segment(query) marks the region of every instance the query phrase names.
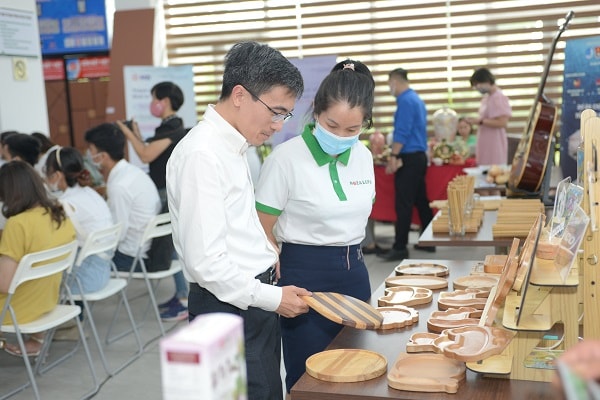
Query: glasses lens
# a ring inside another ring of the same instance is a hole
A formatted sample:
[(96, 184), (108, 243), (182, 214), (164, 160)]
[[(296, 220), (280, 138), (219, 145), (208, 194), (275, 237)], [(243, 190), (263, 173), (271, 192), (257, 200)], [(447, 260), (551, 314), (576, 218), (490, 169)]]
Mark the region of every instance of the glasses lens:
[(286, 114), (284, 114), (278, 113), (274, 115), (273, 114), (272, 121), (275, 122), (282, 122), (280, 121), (286, 122), (294, 115), (290, 112)]

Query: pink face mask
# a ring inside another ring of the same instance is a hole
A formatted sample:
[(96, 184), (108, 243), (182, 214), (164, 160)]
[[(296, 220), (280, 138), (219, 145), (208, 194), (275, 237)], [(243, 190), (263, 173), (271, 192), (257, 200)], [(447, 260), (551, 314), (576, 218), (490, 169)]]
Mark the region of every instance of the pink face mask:
[(162, 118), (162, 114), (163, 114), (165, 110), (165, 106), (162, 102), (158, 100), (155, 100), (150, 103), (150, 111), (153, 116), (158, 118)]

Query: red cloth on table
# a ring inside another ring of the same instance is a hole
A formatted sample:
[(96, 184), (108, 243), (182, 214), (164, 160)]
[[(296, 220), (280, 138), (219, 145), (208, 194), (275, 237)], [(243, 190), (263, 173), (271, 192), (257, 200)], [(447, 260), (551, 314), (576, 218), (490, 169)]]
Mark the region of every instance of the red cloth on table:
[[(375, 177), (376, 199), (370, 216), (373, 220), (388, 222), (395, 222), (396, 216), (394, 204), (395, 199), (394, 178), (394, 174), (385, 174), (385, 166), (381, 166), (375, 165)], [(463, 168), (473, 166), (473, 162), (468, 162), (463, 165), (445, 165), (439, 166), (431, 165), (427, 168), (426, 177), (426, 190), (429, 201), (447, 199), (447, 185), (456, 175), (464, 175)], [(420, 223), (417, 211), (413, 209), (412, 223), (416, 224)]]

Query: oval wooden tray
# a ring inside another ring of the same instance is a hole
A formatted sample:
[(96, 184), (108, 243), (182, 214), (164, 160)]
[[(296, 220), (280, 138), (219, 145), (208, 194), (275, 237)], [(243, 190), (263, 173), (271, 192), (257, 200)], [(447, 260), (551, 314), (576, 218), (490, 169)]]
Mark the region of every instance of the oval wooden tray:
[(337, 293), (327, 292), (313, 292), (313, 296), (302, 296), (302, 299), (314, 310), (328, 319), (337, 323), (359, 329), (376, 329), (380, 327), (384, 317), (371, 305), (353, 297)]
[(306, 360), (306, 370), (309, 375), (317, 379), (330, 382), (357, 382), (364, 381), (378, 377), (384, 374), (387, 369), (387, 361), (384, 356), (378, 353), (371, 351), (359, 349), (337, 349), (320, 352), (313, 355)]
[(427, 322), (427, 327), (430, 332), (440, 333), (446, 329), (477, 325), (479, 324), (482, 311), (472, 307), (462, 307), (455, 309), (450, 309), (443, 311), (436, 311), (432, 312)]
[(459, 290), (452, 292), (440, 292), (438, 300), (438, 308), (441, 310), (447, 310), (448, 308), (471, 307), (475, 308), (479, 310), (483, 310), (490, 292), (479, 289), (466, 289), (464, 290)]
[(410, 306), (431, 303), (433, 292), (429, 289), (417, 287), (403, 286), (396, 286), (398, 287), (386, 288), (385, 291), (385, 295), (378, 299), (378, 304), (380, 307), (385, 306), (390, 306), (401, 305)]
[(400, 265), (395, 267), (395, 271), (396, 275), (415, 275), (438, 276), (446, 276), (449, 274), (449, 270), (447, 266), (439, 264), (430, 263), (424, 263), (420, 264), (416, 264)]
[(440, 354), (414, 354), (400, 353), (387, 376), (389, 386), (396, 389), (409, 391), (428, 392), (438, 392), (457, 393), (459, 384), (465, 379), (466, 369), (464, 363), (447, 358)]
[(498, 284), (498, 278), (493, 276), (485, 275), (470, 275), (456, 278), (453, 282), (453, 290), (463, 290), (471, 288), (483, 289), (489, 291), (493, 287)]
[(390, 277), (385, 279), (385, 286), (387, 287), (406, 286), (419, 287), (431, 289), (440, 289), (448, 287), (448, 282), (446, 278), (435, 276), (421, 276), (403, 275), (401, 276), (396, 276)]
[(375, 308), (383, 315), (384, 319), (383, 322), (379, 329), (386, 329), (401, 328), (418, 322), (419, 316), (418, 311), (413, 308), (400, 305), (394, 305), (396, 306), (382, 307)]

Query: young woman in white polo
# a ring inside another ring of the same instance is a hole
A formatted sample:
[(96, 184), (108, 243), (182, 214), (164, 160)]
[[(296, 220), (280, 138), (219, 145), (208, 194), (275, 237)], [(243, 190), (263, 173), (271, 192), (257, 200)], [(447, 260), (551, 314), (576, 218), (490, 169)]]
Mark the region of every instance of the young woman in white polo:
[[(358, 139), (362, 129), (372, 126), (372, 110), (374, 94), (374, 81), (368, 67), (357, 61), (347, 60), (337, 64), (321, 84), (314, 98), (314, 124), (309, 124), (302, 134), (278, 146), (264, 163), (256, 190), (256, 202), (259, 217), (268, 237), (274, 244), (281, 243), (279, 285), (296, 285), (312, 291), (327, 291), (341, 293), (365, 300), (370, 297), (370, 283), (360, 246), (375, 195), (373, 163), (371, 153)], [(342, 327), (312, 311), (295, 318), (281, 318), (283, 352), (286, 371), (286, 386), (288, 392), (305, 370), (305, 362), (308, 357), (323, 350), (337, 334)]]

